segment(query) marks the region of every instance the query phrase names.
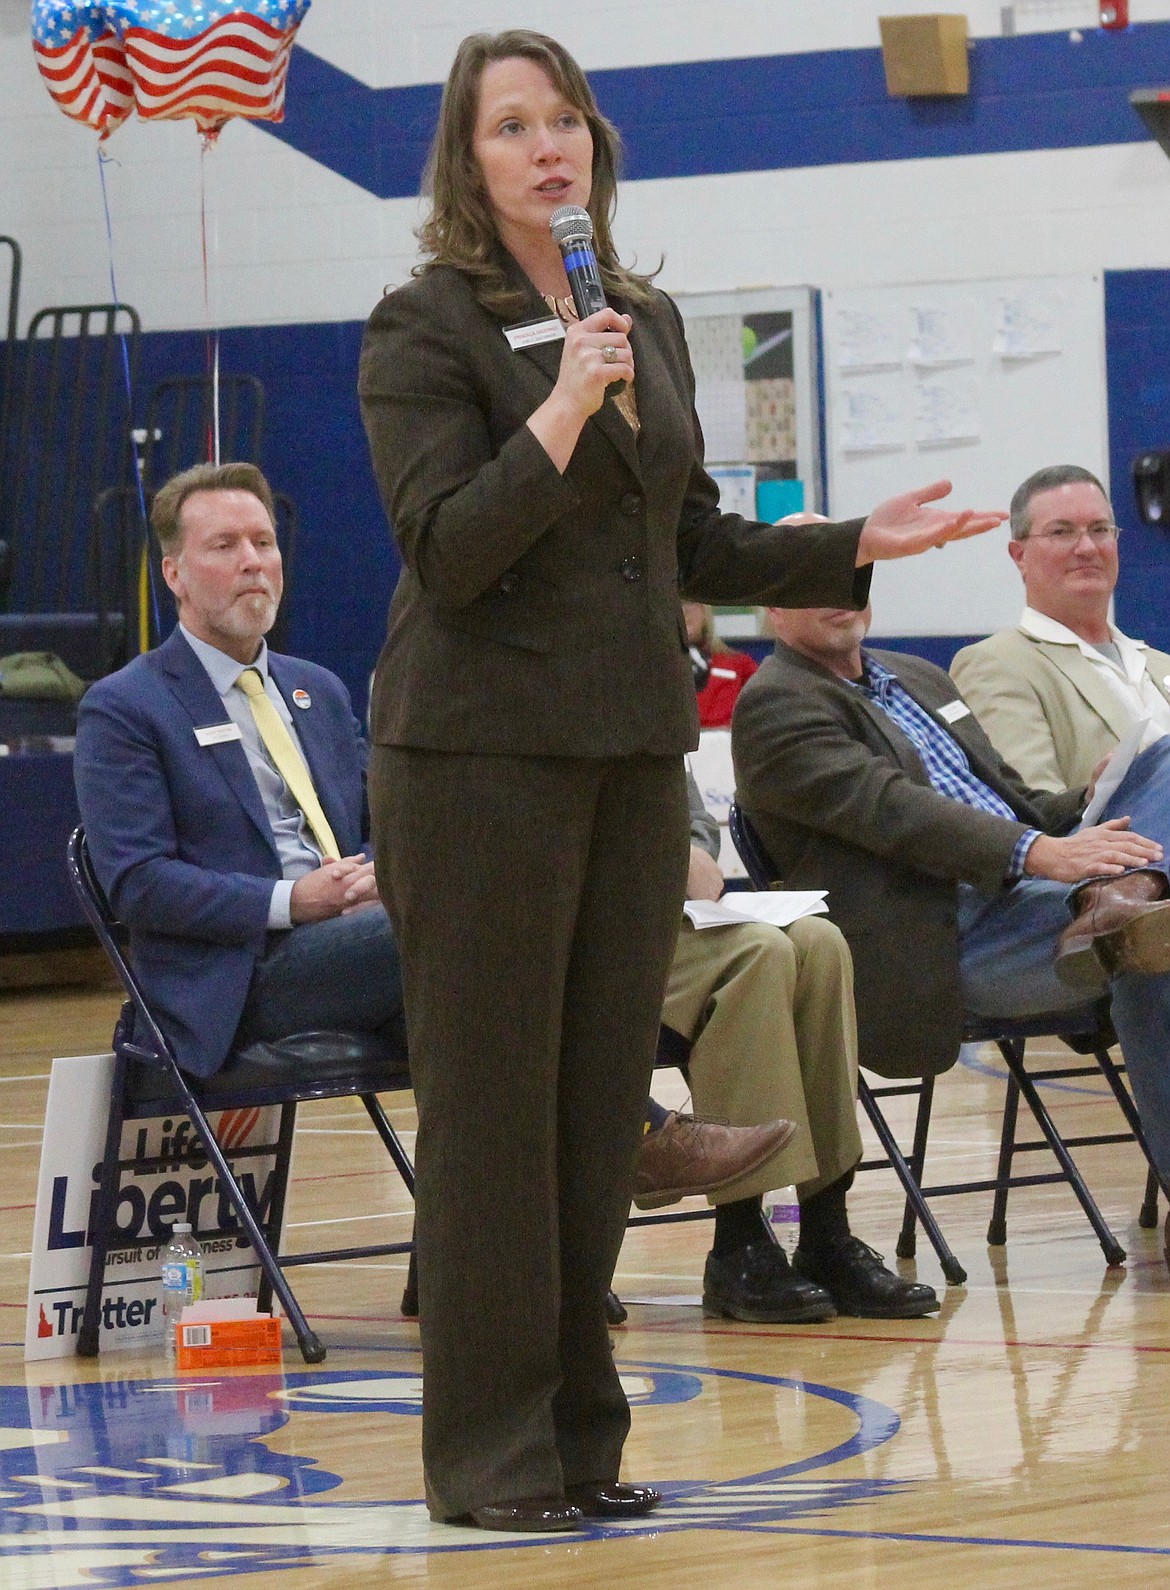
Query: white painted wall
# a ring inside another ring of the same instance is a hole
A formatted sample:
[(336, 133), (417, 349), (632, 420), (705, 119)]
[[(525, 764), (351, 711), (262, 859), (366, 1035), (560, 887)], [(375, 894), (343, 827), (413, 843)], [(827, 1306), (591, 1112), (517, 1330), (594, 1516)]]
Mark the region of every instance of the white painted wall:
[[(652, 263), (665, 251), (664, 287), (679, 291), (800, 283), (829, 287), (1170, 264), (1170, 161), (1152, 144), (628, 183), (622, 195), (617, 232), (624, 255)], [(129, 124), (113, 135), (108, 175), (119, 293), (138, 307), (148, 330), (204, 324), (199, 215), (202, 165), (214, 249), (212, 320), (223, 326), (363, 318), (387, 282), (404, 280), (413, 261), (416, 200), (379, 201), (243, 121), (228, 125), (216, 149), (202, 158), (193, 124)], [(881, 0), (719, 0), (585, 0), (568, 15), (550, 0), (431, 0), (317, 0), (301, 29), (302, 43), (372, 86), (438, 81), (465, 31), (523, 24), (558, 33), (589, 68), (876, 45)], [(44, 303), (105, 299), (110, 284), (95, 135), (63, 117), (42, 88), (28, 42), (26, 0), (0, 0), (0, 231), (14, 233), (26, 252), (25, 313)], [(1097, 9), (1089, 0), (1015, 0), (1017, 31), (1091, 28)], [(973, 34), (1000, 32), (1000, 0), (966, 0)], [(1132, 0), (1135, 22), (1170, 18), (1170, 0)], [(898, 10), (934, 10), (933, 0), (899, 0)]]

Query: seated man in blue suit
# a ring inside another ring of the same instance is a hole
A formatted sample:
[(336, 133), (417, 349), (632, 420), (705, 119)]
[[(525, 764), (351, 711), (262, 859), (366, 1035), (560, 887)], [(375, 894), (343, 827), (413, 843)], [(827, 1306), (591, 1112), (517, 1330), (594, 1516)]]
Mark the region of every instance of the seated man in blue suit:
[(270, 652), (265, 641), (282, 593), (282, 571), (271, 491), (261, 471), (251, 464), (197, 465), (169, 481), (156, 496), (151, 519), (163, 553), (162, 573), (178, 604), (179, 625), (161, 646), (92, 686), (80, 705), (75, 763), (78, 800), (95, 868), (116, 913), (130, 929), (132, 960), (180, 1065), (198, 1077), (209, 1078), (241, 1045), (321, 1028), (380, 1033), (404, 1040), (398, 952), (363, 841), (365, 748), (342, 681), (319, 665)]

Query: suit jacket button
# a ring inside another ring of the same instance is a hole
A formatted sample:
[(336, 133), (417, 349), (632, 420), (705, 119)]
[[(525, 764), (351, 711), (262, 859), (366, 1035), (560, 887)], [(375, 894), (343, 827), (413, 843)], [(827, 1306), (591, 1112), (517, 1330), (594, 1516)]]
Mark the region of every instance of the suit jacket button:
[(498, 587), (501, 592), (506, 595), (510, 595), (518, 588), (520, 581), (519, 576), (513, 572), (507, 572), (500, 579), (498, 583)]
[(622, 496), (619, 506), (622, 514), (628, 517), (636, 517), (641, 510), (643, 503), (642, 496), (635, 492), (630, 492)]
[(641, 580), (643, 571), (640, 560), (636, 555), (630, 555), (622, 560), (617, 569), (625, 580), (632, 583)]

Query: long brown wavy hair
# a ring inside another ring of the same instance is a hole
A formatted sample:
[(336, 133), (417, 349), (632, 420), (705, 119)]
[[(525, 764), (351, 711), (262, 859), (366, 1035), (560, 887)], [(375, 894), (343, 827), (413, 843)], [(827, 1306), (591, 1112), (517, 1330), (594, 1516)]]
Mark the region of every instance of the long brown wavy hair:
[(424, 174), (423, 189), (432, 199), (431, 214), (416, 233), (427, 260), (413, 269), (416, 276), (439, 264), (450, 265), (467, 275), (478, 300), (491, 312), (505, 317), (524, 312), (529, 300), (509, 282), (499, 256), (501, 243), (474, 148), (481, 76), (489, 63), (521, 57), (540, 65), (561, 95), (585, 118), (593, 143), (591, 194), (588, 207), (594, 226), (594, 245), (604, 286), (620, 297), (647, 306), (653, 302), (649, 276), (637, 274), (619, 264), (611, 230), (622, 144), (616, 128), (602, 115), (584, 73), (564, 47), (548, 36), (530, 30), (514, 29), (495, 34), (477, 33), (462, 40), (445, 84), (436, 131)]

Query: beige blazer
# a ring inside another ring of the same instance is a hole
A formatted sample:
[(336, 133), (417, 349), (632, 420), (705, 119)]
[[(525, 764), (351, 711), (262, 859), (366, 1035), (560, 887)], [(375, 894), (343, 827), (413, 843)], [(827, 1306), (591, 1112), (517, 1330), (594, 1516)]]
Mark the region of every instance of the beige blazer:
[[(1131, 723), (1124, 707), (1097, 669), (1075, 646), (1039, 640), (1018, 629), (1003, 631), (957, 653), (949, 672), (999, 753), (1031, 788), (1055, 791), (1086, 785), (1098, 763), (1111, 752)], [(1170, 656), (1149, 648), (1146, 653), (1147, 672), (1157, 690), (1170, 702)]]

